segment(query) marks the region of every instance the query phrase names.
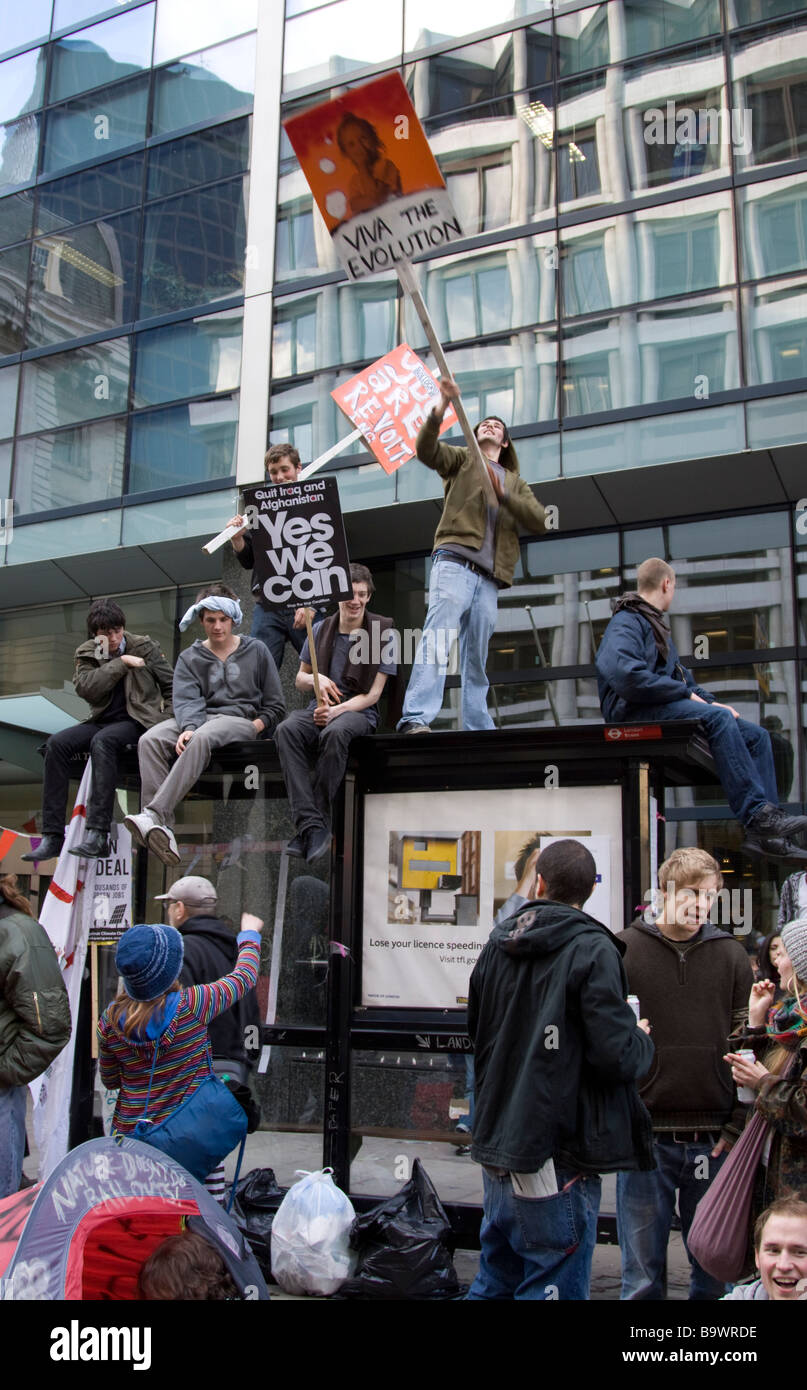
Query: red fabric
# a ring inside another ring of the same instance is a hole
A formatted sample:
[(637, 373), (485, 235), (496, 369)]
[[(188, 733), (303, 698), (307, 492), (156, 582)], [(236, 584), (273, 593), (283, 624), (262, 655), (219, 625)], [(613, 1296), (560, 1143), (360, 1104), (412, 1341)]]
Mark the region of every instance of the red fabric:
[(67, 1262), (64, 1296), (65, 1300), (137, 1300), (137, 1277), (143, 1264), (156, 1246), (169, 1236), (182, 1231), (182, 1217), (199, 1214), (198, 1205), (190, 1199), (172, 1202), (156, 1198), (152, 1201), (140, 1198), (128, 1203), (123, 1199), (112, 1199), (93, 1208), (79, 1224), (73, 1236)]
[(40, 1190), (40, 1184), (23, 1189), (0, 1201), (0, 1277), (4, 1274), (10, 1262), (32, 1205)]

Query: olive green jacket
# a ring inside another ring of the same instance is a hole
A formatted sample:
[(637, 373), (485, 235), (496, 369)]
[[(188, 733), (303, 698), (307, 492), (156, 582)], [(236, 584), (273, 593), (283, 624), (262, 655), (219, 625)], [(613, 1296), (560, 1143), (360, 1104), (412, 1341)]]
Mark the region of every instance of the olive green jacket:
[(34, 918), (3, 904), (0, 908), (0, 1086), (9, 1087), (25, 1085), (45, 1071), (69, 1040), (71, 1032), (71, 1016), (67, 991), (53, 946), (43, 928)]
[(73, 683), (77, 694), (91, 706), (86, 722), (97, 719), (109, 706), (114, 688), (122, 678), (125, 683), (126, 707), (130, 717), (147, 728), (173, 716), (171, 702), (173, 670), (157, 643), (150, 638), (125, 631), (125, 654), (141, 657), (146, 664), (142, 667), (131, 667), (118, 656), (105, 661), (99, 652), (94, 638), (86, 640), (76, 651)]
[[(466, 448), (439, 443), (439, 423), (431, 413), (421, 426), (416, 443), (417, 458), (440, 475), (444, 486), (444, 508), (435, 536), (434, 548), (453, 543), (479, 550), (484, 542), (487, 516), (487, 504), (477, 463)], [(503, 586), (511, 585), (519, 551), (519, 526), (534, 533), (546, 531), (544, 508), (535, 498), (528, 484), (519, 477), (516, 453), (512, 443), (501, 452), (500, 461), (507, 470), (505, 499), (498, 508), (494, 542), (494, 576)]]

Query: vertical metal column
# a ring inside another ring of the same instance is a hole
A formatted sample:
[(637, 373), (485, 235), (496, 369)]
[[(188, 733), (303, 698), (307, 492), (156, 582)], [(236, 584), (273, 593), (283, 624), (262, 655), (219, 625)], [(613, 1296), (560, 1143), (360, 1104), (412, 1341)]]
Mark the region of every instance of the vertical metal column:
[(336, 818), (336, 845), (343, 844), (343, 857), (337, 859), (332, 871), (328, 976), (326, 1008), (326, 1036), (323, 1165), (333, 1167), (335, 1183), (346, 1193), (349, 1189), (351, 1104), (350, 1020), (352, 1011), (355, 974), (354, 964), (356, 941), (351, 905), (357, 898), (354, 880), (357, 862), (356, 848), (358, 833), (355, 775), (350, 773), (345, 777), (343, 805), (343, 836), (339, 835), (339, 814)]

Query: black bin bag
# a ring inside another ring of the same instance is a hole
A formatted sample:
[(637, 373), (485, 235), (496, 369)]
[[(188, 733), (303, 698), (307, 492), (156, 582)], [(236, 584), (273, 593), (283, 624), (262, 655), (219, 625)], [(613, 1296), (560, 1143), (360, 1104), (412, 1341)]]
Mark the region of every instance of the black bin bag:
[(359, 1252), (359, 1263), (354, 1277), (341, 1286), (339, 1297), (397, 1300), (456, 1299), (461, 1295), (453, 1260), (453, 1240), (449, 1220), (433, 1185), (419, 1159), (415, 1159), (411, 1177), (396, 1195), (383, 1201), (371, 1211), (357, 1218), (351, 1229), (351, 1246)]
[(271, 1278), (271, 1229), (273, 1219), (286, 1193), (278, 1185), (273, 1168), (257, 1168), (250, 1171), (238, 1184), (231, 1214), (238, 1227), (248, 1242), (265, 1278)]

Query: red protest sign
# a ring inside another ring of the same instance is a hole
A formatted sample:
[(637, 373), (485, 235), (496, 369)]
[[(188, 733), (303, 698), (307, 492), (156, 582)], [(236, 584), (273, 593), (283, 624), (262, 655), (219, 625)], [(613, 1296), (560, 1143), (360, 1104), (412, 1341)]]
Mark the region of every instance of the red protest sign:
[[(369, 447), (386, 472), (390, 474), (415, 454), (415, 442), (420, 426), (440, 397), (439, 386), (427, 368), (410, 347), (404, 343), (369, 366), (331, 392), (333, 399), (363, 436)], [(441, 433), (457, 420), (453, 407), (448, 408), (441, 427)]]
[(433, 248), (458, 239), (463, 235), (440, 172), (400, 74), (394, 71), (287, 119), (284, 126), (340, 258), (351, 279), (358, 280), (379, 271), (391, 269)]

